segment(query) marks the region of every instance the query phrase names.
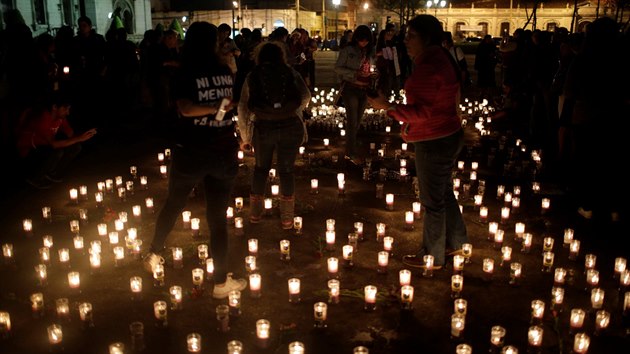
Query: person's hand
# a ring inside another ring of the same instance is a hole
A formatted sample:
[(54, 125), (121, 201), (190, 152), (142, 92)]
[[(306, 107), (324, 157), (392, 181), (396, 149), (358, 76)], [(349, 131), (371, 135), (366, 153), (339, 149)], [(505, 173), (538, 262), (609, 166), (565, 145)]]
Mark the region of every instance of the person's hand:
[(386, 97), (380, 92), (379, 91), (378, 96), (374, 97), (372, 97), (368, 96), (367, 98), (370, 105), (375, 109), (386, 109), (390, 107), (391, 105), (388, 101)]
[(84, 141), (88, 140), (94, 136), (97, 132), (95, 128), (94, 128), (82, 133), (79, 137), (79, 141), (83, 142)]

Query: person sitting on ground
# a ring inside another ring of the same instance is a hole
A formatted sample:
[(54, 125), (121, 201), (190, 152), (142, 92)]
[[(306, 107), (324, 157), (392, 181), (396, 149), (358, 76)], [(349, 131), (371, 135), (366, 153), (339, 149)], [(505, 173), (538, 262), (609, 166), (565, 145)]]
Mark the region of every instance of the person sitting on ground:
[(70, 113), (70, 102), (68, 97), (56, 91), (43, 108), (30, 108), (24, 111), (20, 118), (17, 133), (17, 152), (22, 159), (23, 165), (26, 170), (27, 182), (33, 186), (41, 189), (50, 187), (52, 182), (61, 182), (61, 177), (71, 163), (81, 151), (81, 143), (90, 139), (96, 134), (96, 129), (91, 129), (81, 134), (76, 134), (67, 119)]

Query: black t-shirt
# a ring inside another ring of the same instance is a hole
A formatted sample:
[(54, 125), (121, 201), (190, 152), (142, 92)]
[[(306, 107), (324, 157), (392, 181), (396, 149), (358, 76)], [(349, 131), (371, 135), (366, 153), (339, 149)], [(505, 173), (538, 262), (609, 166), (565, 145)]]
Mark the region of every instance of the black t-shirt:
[[(174, 94), (176, 99), (189, 99), (195, 104), (219, 107), (224, 98), (231, 100), (233, 95), (234, 78), (229, 67), (221, 65), (211, 67), (180, 69), (175, 80)], [(224, 114), (223, 119), (217, 120), (215, 115), (195, 117), (178, 117), (175, 134), (176, 142), (186, 148), (201, 150), (216, 148), (224, 148), (238, 145), (234, 132), (233, 111), (229, 111)]]

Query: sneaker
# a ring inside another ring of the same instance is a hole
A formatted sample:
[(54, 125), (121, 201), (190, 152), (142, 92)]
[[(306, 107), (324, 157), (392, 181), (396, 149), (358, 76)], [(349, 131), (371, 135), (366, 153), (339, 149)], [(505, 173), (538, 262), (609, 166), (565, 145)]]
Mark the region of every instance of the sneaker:
[(579, 207), (577, 212), (578, 212), (579, 216), (580, 214), (584, 219), (588, 220), (592, 219), (593, 215), (593, 214), (592, 210), (586, 210), (581, 207)]
[(57, 176), (55, 175), (45, 175), (44, 178), (50, 181), (55, 183), (59, 183), (63, 182), (63, 180)]
[[(404, 256), (403, 257), (403, 264), (413, 268), (425, 269), (426, 267), (424, 262), (423, 257), (416, 255), (406, 255)], [(434, 265), (432, 270), (438, 270), (442, 268), (444, 266), (440, 265)]]
[(26, 179), (27, 183), (35, 188), (40, 189), (48, 189), (52, 187), (52, 185), (51, 181), (50, 181), (45, 178), (33, 178), (31, 179)]
[(241, 278), (239, 279), (232, 279), (232, 273), (227, 274), (226, 282), (221, 286), (215, 285), (213, 290), (212, 297), (216, 299), (222, 299), (227, 298), (230, 292), (234, 290), (243, 291), (247, 286), (247, 280)]
[(164, 264), (164, 258), (155, 253), (151, 252), (144, 257), (143, 262), (144, 267), (147, 272), (152, 273), (155, 266), (155, 265), (160, 264)]

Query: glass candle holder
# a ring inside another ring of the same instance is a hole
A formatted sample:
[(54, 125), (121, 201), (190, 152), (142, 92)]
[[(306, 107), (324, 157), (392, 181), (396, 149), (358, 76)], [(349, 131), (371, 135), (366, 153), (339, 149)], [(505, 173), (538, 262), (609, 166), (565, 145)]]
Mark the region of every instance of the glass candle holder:
[(423, 271), (423, 276), (426, 277), (432, 277), (433, 275), (434, 260), (434, 256), (430, 255), (423, 255), (423, 260), (425, 267)]
[(501, 224), (505, 224), (509, 221), (510, 215), (511, 210), (510, 207), (502, 207), (501, 210)]
[(573, 351), (573, 353), (578, 354), (583, 354), (587, 353), (590, 345), (590, 338), (587, 334), (583, 333), (577, 333), (574, 338)]
[(247, 272), (250, 273), (251, 273), (257, 270), (256, 259), (256, 257), (254, 256), (246, 256), (245, 259), (245, 267)]
[(196, 238), (200, 236), (200, 224), (201, 220), (198, 218), (191, 218), (191, 233), (192, 237)]
[(501, 229), (497, 229), (495, 233), (494, 234), (493, 243), (493, 247), (498, 250), (500, 250), (503, 244), (505, 232)]
[(465, 243), (463, 244), (462, 245), (462, 251), (463, 255), (465, 258), (465, 263), (469, 264), (470, 262), (471, 264), (471, 259), (473, 251), (473, 245), (469, 243)]
[(284, 261), (288, 261), (291, 259), (290, 254), (290, 241), (288, 240), (281, 240), (280, 243), (280, 259)]
[(135, 352), (140, 352), (145, 349), (144, 336), (144, 324), (138, 321), (134, 321), (129, 325), (129, 329), (131, 340), (131, 350)]
[(569, 254), (568, 259), (573, 261), (577, 260), (579, 254), (580, 248), (580, 240), (575, 239), (570, 242), (569, 247)]
[(377, 242), (382, 242), (383, 238), (385, 237), (386, 229), (386, 224), (384, 223), (377, 223), (376, 226), (376, 230)]
[(68, 283), (70, 288), (73, 289), (79, 289), (80, 285), (80, 276), (79, 272), (73, 271), (68, 273)]
[(414, 287), (410, 285), (403, 285), (400, 290), (401, 308), (404, 310), (410, 310), (414, 307), (412, 305), (414, 294)]
[(387, 273), (387, 271), (389, 260), (389, 252), (385, 251), (379, 251), (377, 255), (377, 262), (378, 264), (377, 271), (379, 274), (383, 274)]
[(519, 284), (522, 274), (522, 264), (517, 262), (512, 262), (510, 265), (510, 273), (509, 284), (515, 286)]
[(479, 209), (479, 221), (483, 223), (486, 223), (488, 220), (488, 211), (489, 213), (488, 207), (484, 206), (480, 206)]
[(524, 233), (522, 239), (522, 243), (521, 252), (526, 254), (530, 252), (533, 240), (533, 235), (530, 233)]
[(156, 287), (160, 287), (164, 286), (165, 273), (163, 264), (156, 264), (153, 266), (153, 270), (154, 286)]
[(369, 349), (366, 347), (362, 346), (358, 346), (353, 349), (353, 354), (369, 354)]
[(327, 265), (328, 275), (329, 279), (335, 279), (339, 277), (339, 271), (338, 273), (339, 267), (339, 262), (338, 258), (334, 257), (329, 257), (327, 260)]
[(543, 253), (542, 262), (542, 272), (551, 272), (552, 266), (553, 268), (554, 258), (555, 256), (553, 252), (545, 252)]
[(553, 286), (551, 292), (551, 306), (552, 310), (560, 312), (561, 311), (565, 293), (564, 288), (560, 287), (557, 287)]
[(399, 271), (399, 283), (401, 287), (406, 285), (410, 285), (411, 283), (411, 271), (407, 269), (403, 269)]
[(258, 254), (258, 240), (253, 238), (248, 240), (248, 251), (250, 255), (255, 256)]
[(340, 300), (340, 281), (337, 279), (330, 279), (332, 280), (328, 280), (327, 286), (328, 286), (329, 299), (329, 303), (334, 304), (338, 304)]
[(451, 297), (453, 298), (457, 298), (461, 297), (461, 293), (463, 289), (464, 276), (460, 275), (461, 274), (456, 274), (451, 276)]
[(544, 215), (548, 213), (550, 209), (551, 204), (551, 200), (548, 198), (542, 198), (541, 203), (541, 213)]
[(63, 338), (63, 333), (62, 326), (57, 324), (53, 324), (49, 326), (48, 325), (47, 330), (48, 340), (51, 347), (51, 351), (55, 352), (56, 351), (60, 348)]
[(583, 328), (585, 316), (586, 316), (586, 312), (584, 310), (577, 308), (575, 308), (571, 310), (569, 324), (570, 322), (570, 334), (574, 334)]
[(288, 284), (289, 302), (292, 303), (299, 303), (300, 301), (300, 286), (301, 284), (300, 279), (296, 278), (292, 278), (288, 280)]
[(314, 327), (317, 328), (325, 328), (326, 326), (327, 314), (327, 304), (324, 302), (318, 302), (313, 305), (314, 312)]
[(608, 327), (610, 323), (610, 317), (611, 319), (610, 313), (604, 310), (600, 310), (596, 312), (595, 321), (595, 335), (599, 335), (608, 328)]
[(93, 308), (91, 303), (87, 302), (82, 302), (84, 303), (79, 304), (79, 311), (80, 319), (84, 328), (93, 327), (94, 327), (93, 318)]
[(353, 259), (354, 247), (351, 245), (344, 245), (342, 248), (342, 260), (343, 266), (347, 268), (351, 268), (353, 265)]
[(504, 327), (500, 326), (494, 326), (491, 328), (490, 339), (490, 343), (493, 348), (497, 349), (503, 347), (506, 333), (506, 329)]
[(58, 319), (62, 321), (68, 321), (69, 319), (70, 311), (69, 306), (69, 302), (68, 298), (60, 298), (55, 300), (56, 308), (56, 314)]
[(451, 316), (451, 330), (450, 334), (452, 339), (462, 339), (464, 334), (465, 324), (465, 316), (461, 315), (461, 314), (456, 313)]
[(296, 341), (289, 343), (288, 348), (288, 353), (291, 354), (304, 354), (305, 352), (305, 346), (302, 342)]
[(483, 280), (487, 281), (491, 281), (493, 277), (494, 269), (494, 260), (491, 258), (484, 258), (482, 266), (482, 270), (483, 272), (482, 276)]
[(496, 222), (490, 222), (488, 225), (488, 241), (494, 241), (494, 236), (497, 231), (499, 228), (499, 224)]
[(256, 334), (258, 346), (261, 348), (267, 348), (268, 343), (270, 335), (270, 322), (265, 319), (260, 319), (256, 321)]
[(372, 311), (376, 309), (376, 305), (377, 287), (373, 285), (368, 285), (364, 287), (364, 309), (367, 311)]
[(250, 273), (249, 277), (250, 297), (255, 298), (260, 298), (261, 296), (261, 292), (262, 278), (260, 274), (258, 273)]
[(243, 352), (243, 343), (237, 340), (233, 340), (227, 343), (227, 354), (242, 354)]
[(599, 288), (595, 288), (591, 290), (591, 305), (593, 310), (600, 310), (603, 306), (604, 299), (605, 295), (605, 291), (603, 289)]
[(406, 211), (405, 214), (405, 229), (408, 231), (410, 231), (414, 229), (414, 223), (415, 217), (413, 211)]
[(336, 234), (334, 230), (327, 230), (325, 233), (326, 246), (326, 250), (329, 251), (334, 251), (335, 247)]
[(571, 243), (574, 239), (574, 230), (570, 228), (566, 228), (564, 229), (563, 238), (563, 247), (568, 248)]
[(207, 280), (211, 280), (213, 277), (214, 267), (214, 263), (213, 258), (207, 258), (205, 264), (206, 274), (206, 278)]
[(515, 240), (520, 241), (522, 238), (522, 236), (525, 232), (525, 224), (521, 222), (517, 222), (516, 224), (515, 222)]
[(531, 303), (531, 323), (534, 324), (541, 324), (543, 319), (545, 307), (545, 303), (541, 300), (533, 300)]
[(593, 269), (597, 266), (596, 265), (597, 256), (593, 254), (586, 254), (585, 257), (585, 266), (584, 264), (585, 274), (589, 269)]
[(156, 320), (156, 326), (159, 327), (167, 327), (168, 323), (167, 318), (167, 305), (165, 301), (157, 301), (153, 303), (154, 311), (154, 316)]
[(412, 211), (416, 220), (421, 218), (421, 210), (422, 210), (420, 202), (413, 202), (412, 205)]
[(311, 185), (310, 192), (312, 194), (318, 194), (318, 179), (311, 179), (310, 187)]
[(142, 299), (142, 281), (143, 281), (142, 277), (138, 276), (132, 276), (130, 279), (130, 286), (131, 296), (132, 300), (136, 301)]
[(229, 324), (229, 320), (230, 308), (228, 305), (222, 304), (217, 306), (215, 310), (216, 314), (216, 318), (218, 323), (217, 330), (220, 332), (225, 333), (229, 332), (230, 329)]
[(302, 234), (303, 224), (303, 218), (299, 216), (295, 216), (293, 222), (293, 228), (295, 232), (295, 234), (299, 236), (300, 235)]
[(543, 240), (543, 252), (553, 252), (554, 240), (552, 237), (545, 237)]
[(620, 257), (616, 257), (618, 258), (615, 258), (614, 266), (614, 270), (613, 277), (616, 278), (620, 277), (621, 274), (626, 270), (627, 266), (627, 262), (626, 258)]
[(508, 346), (503, 347), (501, 351), (501, 354), (518, 354), (519, 352), (517, 348), (513, 346), (508, 345)]
[(241, 314), (241, 292), (238, 290), (233, 290), (228, 293), (228, 304), (231, 316), (240, 316)]
[(5, 264), (9, 265), (14, 263), (14, 249), (13, 244), (7, 243), (6, 243), (2, 245), (2, 250), (4, 262)]
[(201, 335), (198, 333), (191, 333), (187, 335), (187, 349), (189, 353), (197, 353), (201, 352), (202, 347), (201, 340)]
[(395, 210), (394, 209), (394, 194), (389, 193), (385, 195), (385, 199), (386, 207), (385, 205), (386, 210), (391, 211)]
[(538, 326), (530, 326), (528, 332), (528, 345), (532, 350), (533, 351), (537, 351), (541, 347), (543, 338), (543, 328)]
[(586, 272), (586, 280), (587, 290), (595, 288), (599, 285), (600, 275), (599, 277), (599, 273), (600, 272), (595, 269), (588, 269)]
[(34, 318), (39, 318), (43, 316), (44, 314), (45, 309), (44, 304), (44, 297), (43, 293), (35, 293), (30, 296), (32, 314)]
[(191, 270), (192, 275), (192, 279), (193, 287), (198, 288), (202, 287), (204, 279), (204, 270), (200, 268), (195, 268)]
[(45, 264), (39, 264), (35, 266), (35, 270), (36, 276), (38, 280), (39, 286), (44, 287), (46, 286), (48, 281), (48, 277), (47, 268)]
[(359, 241), (363, 241), (363, 238), (364, 226), (362, 222), (354, 222), (353, 227), (354, 229), (353, 234), (354, 232), (357, 236), (357, 238)]
[(173, 247), (172, 250), (173, 268), (176, 269), (182, 269), (184, 265), (183, 262), (183, 249), (180, 247)]
[(472, 348), (470, 345), (462, 343), (463, 344), (458, 344), (456, 347), (455, 353), (458, 354), (472, 354)]
[(181, 286), (174, 285), (169, 288), (170, 304), (170, 309), (176, 311), (183, 309), (183, 291)]
[(466, 315), (467, 311), (467, 300), (461, 298), (457, 298), (459, 299), (454, 300), (454, 313), (460, 314), (462, 315)]

